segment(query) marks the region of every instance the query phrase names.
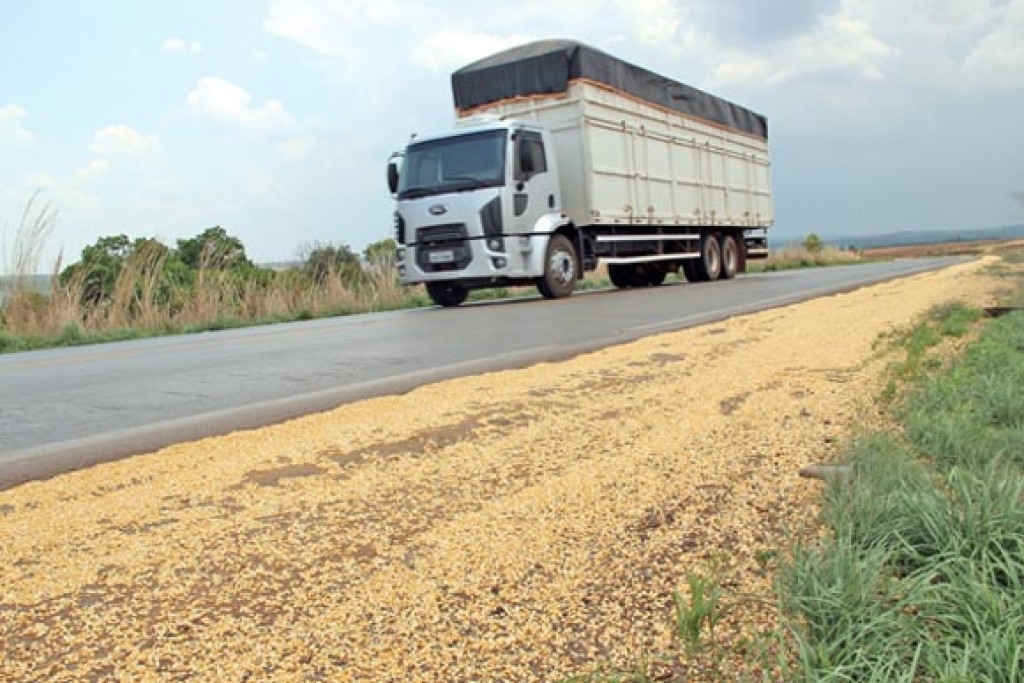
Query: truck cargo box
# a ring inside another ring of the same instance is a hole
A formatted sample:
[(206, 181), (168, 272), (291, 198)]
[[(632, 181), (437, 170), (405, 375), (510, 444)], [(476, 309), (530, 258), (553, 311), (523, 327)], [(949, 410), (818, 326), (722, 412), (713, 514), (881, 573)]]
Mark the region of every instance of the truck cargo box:
[(765, 117), (723, 99), (632, 65), (576, 41), (541, 41), (512, 49), (466, 66), (452, 75), (452, 88), (458, 117), (487, 113), (537, 124), (551, 130), (565, 211), (577, 226), (595, 225), (709, 226), (767, 228), (773, 221), (767, 123)]

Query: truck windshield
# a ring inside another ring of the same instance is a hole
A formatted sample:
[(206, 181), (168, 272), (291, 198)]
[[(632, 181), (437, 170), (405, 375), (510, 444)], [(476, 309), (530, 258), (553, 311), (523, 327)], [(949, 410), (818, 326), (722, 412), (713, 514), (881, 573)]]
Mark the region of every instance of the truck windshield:
[(498, 130), (462, 135), (410, 145), (406, 152), (400, 177), (398, 199), (408, 199), (446, 193), (501, 186), (504, 182), (506, 138), (506, 130)]

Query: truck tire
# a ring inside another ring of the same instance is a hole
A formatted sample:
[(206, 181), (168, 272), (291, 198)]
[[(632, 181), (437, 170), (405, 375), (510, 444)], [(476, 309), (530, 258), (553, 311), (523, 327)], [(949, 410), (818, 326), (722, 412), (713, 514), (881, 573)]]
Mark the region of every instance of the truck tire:
[(682, 274), (688, 282), (699, 282), (696, 270), (696, 260), (685, 260), (681, 266)]
[(426, 287), (429, 297), (438, 305), (444, 307), (456, 307), (463, 303), (468, 296), (468, 290), (462, 285), (452, 282), (427, 282)]
[(545, 257), (545, 268), (544, 275), (537, 282), (538, 289), (545, 298), (552, 299), (568, 297), (572, 294), (578, 278), (578, 261), (576, 253), (570, 241), (564, 235), (554, 234), (549, 241)]
[(625, 264), (609, 264), (608, 269), (609, 278), (613, 285), (619, 289), (623, 289), (635, 286), (635, 277), (634, 266)]
[(665, 281), (667, 274), (664, 270), (649, 270), (646, 271), (645, 283), (649, 286), (661, 286)]
[(736, 239), (731, 235), (723, 235), (721, 243), (721, 279), (733, 279), (737, 274), (739, 267), (739, 249)]
[(701, 253), (695, 264), (695, 272), (698, 281), (707, 282), (717, 280), (721, 274), (722, 258), (720, 242), (714, 233), (704, 233), (701, 238), (700, 249)]

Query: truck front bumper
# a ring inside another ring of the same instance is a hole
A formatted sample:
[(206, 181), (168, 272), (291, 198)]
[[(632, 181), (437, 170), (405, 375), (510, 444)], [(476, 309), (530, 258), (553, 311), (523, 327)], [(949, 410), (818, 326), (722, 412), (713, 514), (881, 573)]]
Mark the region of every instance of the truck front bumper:
[(496, 282), (503, 280), (522, 280), (540, 277), (543, 273), (543, 256), (549, 235), (508, 236), (470, 238), (453, 234), (430, 242), (422, 242), (399, 248), (398, 270), (401, 283), (407, 285), (440, 281), (465, 281)]

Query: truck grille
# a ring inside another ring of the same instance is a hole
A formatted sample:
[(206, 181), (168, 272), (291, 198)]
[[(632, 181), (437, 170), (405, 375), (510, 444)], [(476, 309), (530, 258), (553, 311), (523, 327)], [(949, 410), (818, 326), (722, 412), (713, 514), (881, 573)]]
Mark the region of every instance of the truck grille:
[(460, 240), (464, 240), (468, 236), (465, 224), (446, 224), (420, 228), (417, 231), (417, 242), (421, 245), (428, 245), (439, 242), (450, 242)]
[(416, 263), (423, 272), (435, 272), (461, 270), (467, 267), (473, 258), (468, 240), (468, 234), (465, 224), (446, 224), (421, 228), (416, 231), (417, 248), (416, 253)]

